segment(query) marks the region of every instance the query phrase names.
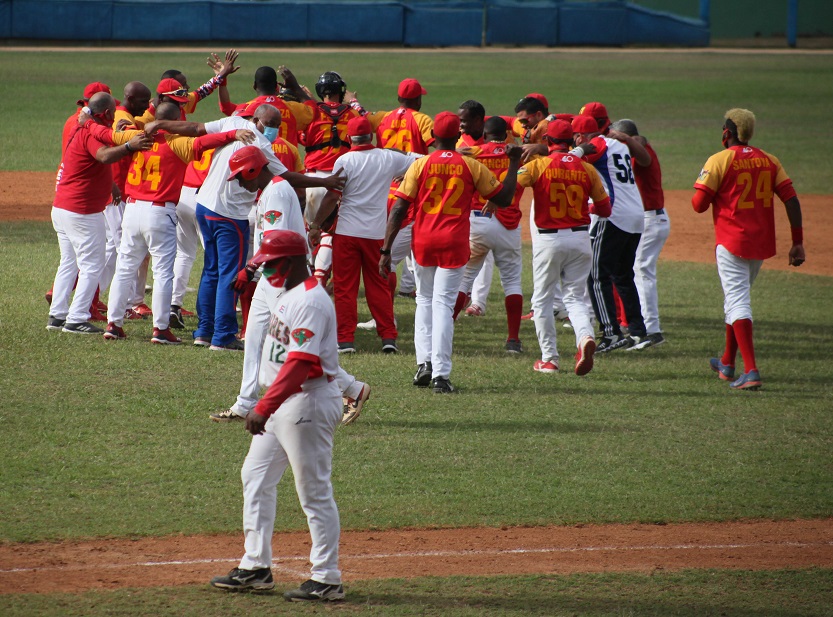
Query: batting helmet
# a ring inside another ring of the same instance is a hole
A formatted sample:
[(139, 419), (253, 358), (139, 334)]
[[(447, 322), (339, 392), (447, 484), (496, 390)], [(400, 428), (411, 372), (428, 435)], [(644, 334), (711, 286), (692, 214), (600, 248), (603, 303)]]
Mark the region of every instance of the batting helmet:
[(346, 84), (338, 72), (329, 71), (322, 74), (319, 78), (315, 86), (316, 94), (322, 99), (327, 95), (337, 94), (339, 97), (339, 101), (342, 101), (346, 93)]
[(278, 229), (266, 231), (259, 249), (251, 261), (252, 264), (257, 266), (280, 258), (296, 256), (306, 256), (307, 252), (307, 242), (305, 238), (296, 232), (288, 230)]
[(233, 180), (238, 174), (242, 174), (243, 178), (247, 180), (252, 180), (258, 176), (262, 170), (268, 163), (265, 156), (258, 146), (246, 146), (233, 153), (229, 160), (230, 174), (227, 181)]

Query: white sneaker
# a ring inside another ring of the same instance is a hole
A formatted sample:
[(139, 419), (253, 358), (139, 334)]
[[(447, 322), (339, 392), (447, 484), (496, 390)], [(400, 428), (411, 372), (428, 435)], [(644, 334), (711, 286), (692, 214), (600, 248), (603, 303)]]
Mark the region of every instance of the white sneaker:
[(358, 329), (367, 330), (369, 331), (376, 330), (376, 323), (374, 318), (370, 320), (365, 322), (358, 323), (357, 326)]

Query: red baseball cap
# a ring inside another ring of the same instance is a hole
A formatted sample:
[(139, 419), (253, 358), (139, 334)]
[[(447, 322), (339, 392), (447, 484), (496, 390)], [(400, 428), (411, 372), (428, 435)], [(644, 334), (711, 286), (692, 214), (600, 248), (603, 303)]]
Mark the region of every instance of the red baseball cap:
[(254, 101), (247, 104), (240, 104), (233, 114), (241, 117), (248, 118), (254, 116), (255, 112), (263, 103), (260, 101)]
[(563, 120), (569, 123), (571, 123), (575, 116), (574, 114), (566, 113), (557, 113), (556, 115), (555, 113), (555, 118), (559, 120)]
[(347, 132), (349, 137), (355, 137), (367, 135), (371, 135), (373, 132), (370, 123), (366, 117), (362, 116), (358, 116), (350, 119), (347, 125)]
[(525, 98), (532, 98), (537, 100), (543, 104), (545, 108), (549, 108), (548, 101), (546, 97), (542, 94), (538, 93), (531, 93), (527, 94)]
[(257, 177), (268, 162), (265, 156), (259, 147), (255, 146), (246, 146), (233, 153), (229, 160), (230, 176), (226, 179), (231, 182), (238, 174), (242, 174), (243, 178), (247, 180), (251, 180)]
[(399, 85), (398, 90), (398, 96), (404, 99), (414, 99), (422, 95), (426, 95), (427, 91), (422, 87), (418, 80), (411, 78), (403, 80)]
[(606, 108), (601, 102), (590, 102), (583, 106), (580, 111), (580, 115), (584, 115), (592, 117), (598, 121), (601, 120), (603, 124), (597, 124), (599, 130), (604, 131), (610, 124), (610, 122)]
[(173, 78), (167, 78), (160, 81), (156, 90), (157, 94), (164, 95), (173, 100), (180, 103), (188, 102), (188, 91), (184, 88), (180, 82)]
[(86, 104), (93, 95), (101, 92), (105, 92), (109, 94), (112, 94), (109, 86), (101, 82), (92, 82), (85, 87), (83, 93), (83, 98), (77, 101), (77, 105), (82, 106)]
[(546, 136), (549, 138), (555, 140), (571, 140), (574, 132), (571, 124), (563, 120), (556, 119), (548, 123)]
[(457, 138), (460, 132), (460, 120), (457, 115), (448, 111), (443, 111), (435, 116), (433, 129), (434, 135), (438, 138), (444, 139)]
[(578, 115), (573, 119), (571, 124), (573, 133), (598, 133), (599, 131), (598, 125), (596, 121), (593, 117), (586, 115)]

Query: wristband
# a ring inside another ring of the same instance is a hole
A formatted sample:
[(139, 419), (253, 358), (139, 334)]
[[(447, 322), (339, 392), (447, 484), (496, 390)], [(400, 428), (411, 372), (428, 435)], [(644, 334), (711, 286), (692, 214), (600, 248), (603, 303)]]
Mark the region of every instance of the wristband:
[(134, 150), (130, 147), (128, 142), (127, 142), (124, 144), (126, 149), (128, 153), (132, 153), (133, 151)]
[(791, 227), (791, 231), (792, 241), (793, 245), (803, 245), (803, 227)]
[(389, 249), (380, 248), (380, 255), (385, 256), (390, 256), (391, 254), (391, 250)]

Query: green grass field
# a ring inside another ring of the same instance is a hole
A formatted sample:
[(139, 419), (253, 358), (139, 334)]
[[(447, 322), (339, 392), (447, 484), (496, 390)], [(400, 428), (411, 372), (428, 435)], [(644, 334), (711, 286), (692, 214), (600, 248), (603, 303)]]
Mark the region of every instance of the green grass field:
[[(460, 320), (455, 335), (454, 380), (461, 394), (443, 398), (413, 388), (413, 303), (397, 299), (402, 354), (394, 358), (379, 354), (377, 338), (358, 332), (359, 355), (344, 360), (344, 368), (375, 388), (360, 422), (338, 432), (334, 465), (336, 495), (345, 529), (731, 520), (829, 517), (833, 509), (831, 389), (833, 279), (764, 269), (753, 290), (757, 352), (766, 388), (758, 393), (733, 393), (708, 370), (707, 359), (722, 348), (722, 298), (714, 266), (663, 262), (660, 268), (660, 311), (669, 343), (656, 349), (601, 358), (588, 378), (533, 373), (537, 347), (531, 322), (521, 329), (527, 353), (516, 359), (503, 354), (504, 316), (497, 283), (485, 318)], [(43, 293), (51, 284), (59, 253), (48, 223), (0, 223), (0, 393), (0, 418), (4, 426), (0, 480), (0, 542), (239, 531), (241, 502), (239, 469), (249, 443), (241, 425), (213, 425), (206, 416), (231, 404), (239, 385), (241, 357), (186, 347), (162, 348), (149, 344), (150, 324), (129, 322), (127, 341), (115, 344), (47, 332)], [(507, 111), (526, 91), (544, 91), (556, 110), (576, 111), (587, 100), (604, 100), (613, 114), (633, 117), (661, 154), (668, 189), (688, 188), (705, 158), (719, 147), (721, 113), (730, 106), (748, 106), (759, 115), (758, 145), (777, 153), (801, 192), (828, 193), (829, 164), (816, 147), (831, 124), (826, 108), (833, 92), (829, 77), (833, 56), (567, 54), (263, 54), (244, 52), (231, 94), (242, 101), (254, 67), (285, 62), (309, 85), (322, 70), (339, 69), (369, 108), (390, 108), (398, 79), (416, 75), (429, 91), (425, 110), (432, 113), (471, 97), (481, 99), (490, 111)], [(349, 585), (349, 602), (340, 611), (403, 615), (705, 615), (829, 615), (833, 575), (828, 569), (777, 572), (697, 571), (649, 576), (627, 574), (367, 581)], [(13, 97), (2, 98), (0, 170), (52, 170), (58, 161), (57, 135), (85, 83), (101, 79), (115, 88), (135, 77), (153, 85), (162, 69), (181, 68), (194, 86), (209, 74), (202, 54), (5, 53), (0, 76)], [(42, 596), (0, 596), (0, 613), (11, 615), (212, 615), (290, 611), (277, 596), (227, 596), (194, 587)], [(280, 494), (277, 530), (304, 530), (303, 517), (287, 478)], [(564, 330), (558, 345), (567, 366), (574, 350), (572, 334)], [(199, 120), (218, 117), (213, 97), (200, 106)], [(305, 615), (321, 609), (292, 607)], [(523, 289), (532, 292), (528, 270)]]

